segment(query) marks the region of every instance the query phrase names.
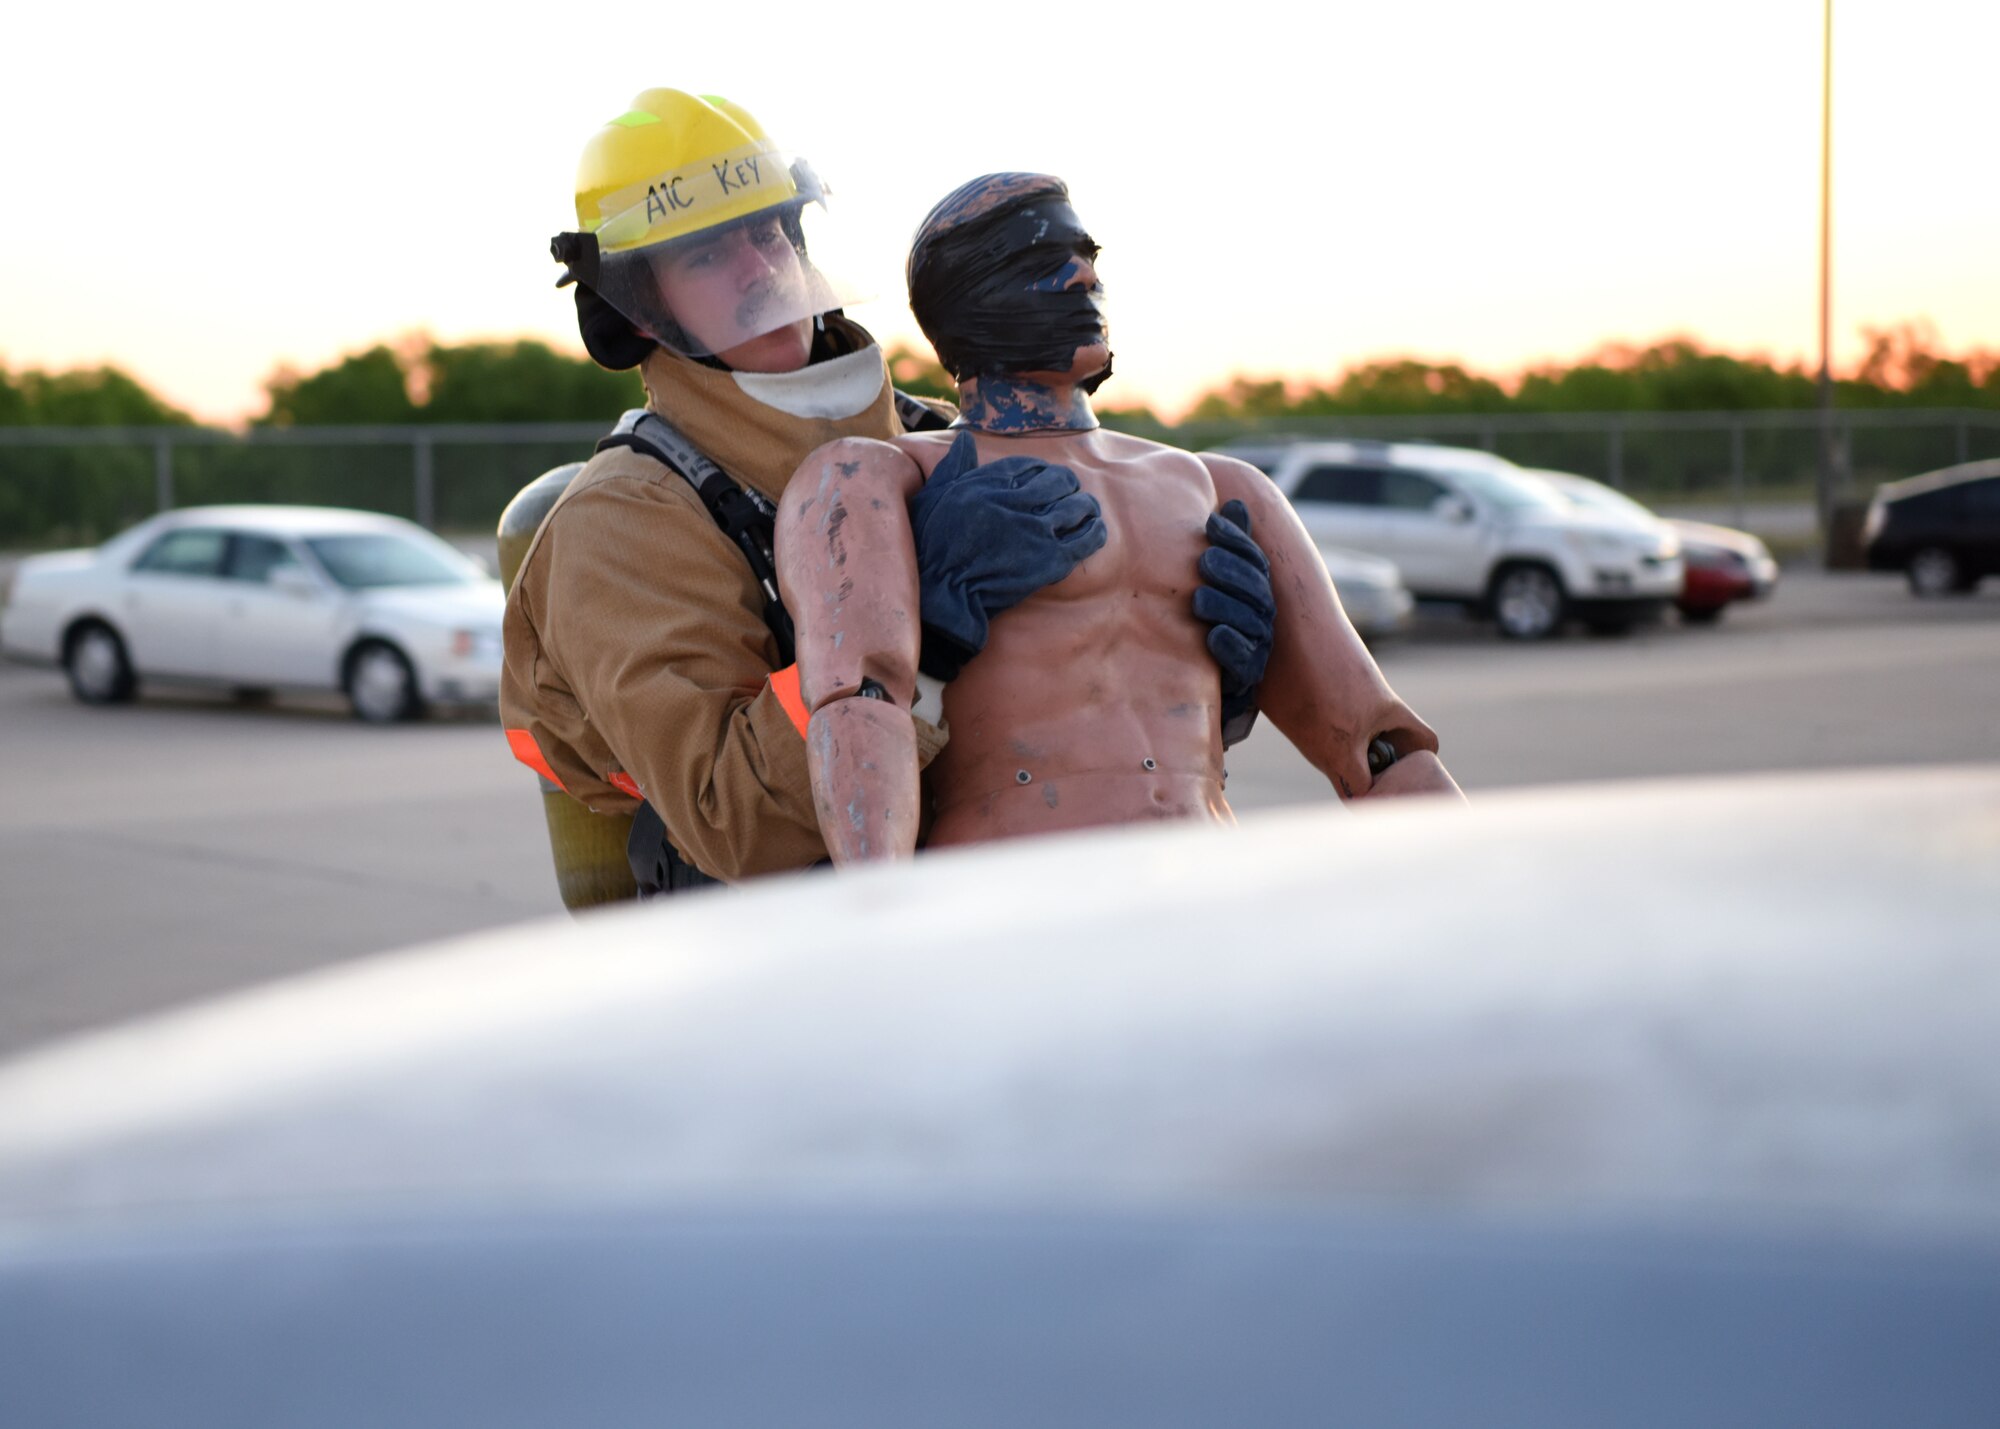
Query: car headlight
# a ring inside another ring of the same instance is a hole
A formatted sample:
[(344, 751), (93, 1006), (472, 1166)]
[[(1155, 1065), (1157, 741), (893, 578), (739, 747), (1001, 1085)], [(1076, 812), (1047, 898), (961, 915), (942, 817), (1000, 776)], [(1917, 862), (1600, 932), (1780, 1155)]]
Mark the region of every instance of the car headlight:
[(450, 647), (453, 656), (459, 659), (497, 657), (501, 654), (501, 634), (494, 630), (462, 629), (453, 630)]

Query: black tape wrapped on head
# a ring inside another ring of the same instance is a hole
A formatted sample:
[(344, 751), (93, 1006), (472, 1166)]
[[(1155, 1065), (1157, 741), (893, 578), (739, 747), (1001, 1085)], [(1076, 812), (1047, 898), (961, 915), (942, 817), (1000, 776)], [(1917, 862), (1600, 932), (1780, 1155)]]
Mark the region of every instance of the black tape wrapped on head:
[[(908, 255), (907, 278), (912, 311), (946, 370), (959, 380), (990, 374), (1068, 371), (1079, 348), (1106, 341), (1100, 288), (1053, 287), (1064, 266), (1079, 256), (1094, 257), (1099, 250), (1069, 204), (1066, 184), (1051, 175), (1008, 173), (983, 176), (960, 187), (938, 204), (921, 224)], [(1079, 386), (1091, 393), (1111, 374), (1110, 363)]]

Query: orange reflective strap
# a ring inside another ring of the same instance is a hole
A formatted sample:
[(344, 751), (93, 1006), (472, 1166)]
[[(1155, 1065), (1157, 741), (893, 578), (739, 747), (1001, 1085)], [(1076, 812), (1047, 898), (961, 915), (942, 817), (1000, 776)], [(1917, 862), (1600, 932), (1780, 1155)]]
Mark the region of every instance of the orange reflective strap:
[(616, 788), (633, 798), (643, 801), (645, 797), (640, 787), (630, 775), (620, 771), (613, 771), (606, 774), (606, 781)]
[(769, 678), (770, 687), (801, 737), (806, 736), (811, 716), (802, 699), (799, 668), (794, 664), (772, 674)]
[(567, 790), (562, 781), (549, 766), (531, 732), (525, 729), (506, 729), (506, 736), (511, 751), (516, 759), (553, 784), (559, 789)]

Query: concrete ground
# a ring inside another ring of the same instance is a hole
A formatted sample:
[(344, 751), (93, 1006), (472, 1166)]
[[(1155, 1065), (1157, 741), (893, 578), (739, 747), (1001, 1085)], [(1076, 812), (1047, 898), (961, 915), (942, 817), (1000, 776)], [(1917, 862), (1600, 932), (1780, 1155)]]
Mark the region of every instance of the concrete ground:
[[(332, 700), (240, 708), (221, 697), (161, 694), (117, 710), (77, 706), (58, 673), (0, 665), (0, 1053), (134, 1014), (410, 943), (560, 913), (533, 778), (509, 759), (495, 721), (479, 716), (384, 730), (358, 725)], [(1442, 734), (1449, 765), (1472, 796), (1526, 784), (1864, 766), (2000, 761), (2000, 581), (1967, 600), (1917, 603), (1897, 578), (1792, 569), (1770, 603), (1735, 610), (1714, 630), (1667, 624), (1616, 640), (1578, 636), (1524, 648), (1450, 612), (1425, 612), (1409, 635), (1378, 651), (1389, 680)], [(1230, 797), (1241, 814), (1328, 797), (1325, 782), (1267, 725), (1230, 756)]]

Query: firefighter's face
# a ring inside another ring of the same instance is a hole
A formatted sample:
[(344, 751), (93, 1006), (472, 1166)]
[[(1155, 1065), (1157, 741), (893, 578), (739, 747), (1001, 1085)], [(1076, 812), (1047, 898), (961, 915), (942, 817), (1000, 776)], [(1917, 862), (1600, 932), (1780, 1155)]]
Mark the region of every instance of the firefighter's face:
[(810, 353), (812, 326), (810, 317), (771, 325), (771, 315), (797, 311), (806, 280), (800, 258), (776, 213), (728, 229), (715, 236), (678, 245), (657, 271), (661, 294), (670, 312), (694, 341), (736, 371), (787, 372), (804, 366)]

